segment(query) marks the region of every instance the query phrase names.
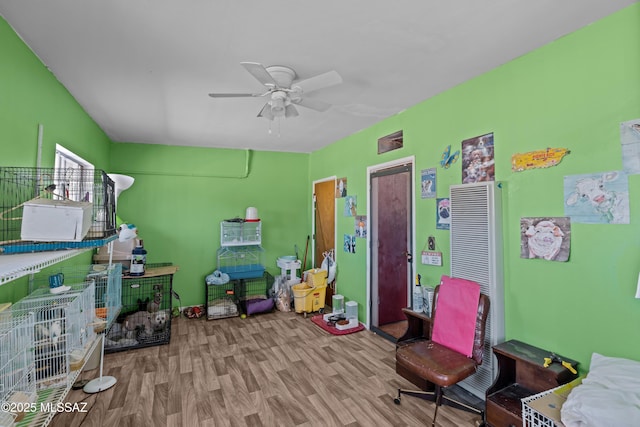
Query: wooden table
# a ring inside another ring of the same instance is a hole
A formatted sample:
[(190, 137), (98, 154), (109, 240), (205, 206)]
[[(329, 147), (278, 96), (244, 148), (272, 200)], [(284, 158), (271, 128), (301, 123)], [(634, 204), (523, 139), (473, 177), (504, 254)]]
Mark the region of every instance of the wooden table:
[(144, 275), (140, 276), (131, 276), (127, 274), (123, 274), (123, 279), (131, 279), (151, 277), (155, 277), (174, 274), (178, 271), (179, 267), (177, 266), (169, 265), (171, 266), (153, 267), (147, 268)]

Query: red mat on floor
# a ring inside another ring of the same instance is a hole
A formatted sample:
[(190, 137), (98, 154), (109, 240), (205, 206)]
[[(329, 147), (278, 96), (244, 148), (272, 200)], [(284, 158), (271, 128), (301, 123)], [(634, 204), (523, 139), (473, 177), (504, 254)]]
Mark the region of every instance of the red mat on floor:
[(324, 330), (334, 335), (344, 335), (360, 331), (366, 328), (364, 326), (360, 321), (357, 326), (353, 328), (342, 330), (338, 329), (333, 326), (329, 326), (325, 320), (323, 320), (323, 314), (312, 316), (311, 321)]

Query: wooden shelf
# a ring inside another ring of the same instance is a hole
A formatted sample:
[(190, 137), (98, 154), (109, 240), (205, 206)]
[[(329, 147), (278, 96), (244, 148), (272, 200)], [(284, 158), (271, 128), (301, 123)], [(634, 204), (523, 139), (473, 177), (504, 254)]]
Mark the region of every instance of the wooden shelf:
[(137, 276), (123, 275), (123, 279), (137, 279), (151, 277), (156, 277), (175, 274), (179, 270), (179, 266), (170, 265), (172, 266), (155, 267), (146, 269), (145, 274), (141, 276)]

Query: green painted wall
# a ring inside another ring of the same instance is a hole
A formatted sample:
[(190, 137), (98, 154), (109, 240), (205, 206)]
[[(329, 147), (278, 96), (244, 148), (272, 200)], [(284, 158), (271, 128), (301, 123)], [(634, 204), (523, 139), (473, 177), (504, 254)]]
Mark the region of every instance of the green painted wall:
[[(58, 143), (75, 152), (101, 169), (108, 168), (109, 139), (68, 92), (33, 53), (22, 41), (4, 19), (0, 17), (0, 120), (0, 166), (36, 167), (37, 160), (38, 124), (43, 126), (41, 167), (53, 167), (54, 162), (55, 144)], [(0, 287), (0, 301), (15, 301), (26, 295), (28, 290), (27, 279), (23, 278)], [(91, 254), (87, 253), (74, 258), (73, 262), (88, 264), (91, 259)]]
[[(44, 125), (42, 159), (42, 167), (53, 167), (55, 144), (59, 143), (106, 171), (130, 174), (136, 178), (134, 186), (122, 194), (118, 206), (120, 218), (137, 225), (149, 254), (149, 262), (172, 262), (181, 268), (173, 280), (183, 305), (204, 304), (204, 277), (215, 269), (220, 238), (220, 221), (238, 216), (243, 217), (248, 206), (256, 206), (263, 223), (264, 259), (269, 273), (279, 274), (276, 264), (277, 256), (293, 253), (295, 243), (303, 249), (310, 224), (310, 194), (307, 169), (308, 155), (268, 152), (255, 152), (133, 144), (113, 144), (68, 92), (47, 69), (4, 20), (0, 19), (0, 117), (0, 166), (36, 167), (38, 123)], [(27, 294), (28, 280), (24, 278), (0, 287), (0, 301), (15, 301)], [(87, 264), (91, 262), (91, 254), (87, 253), (65, 262), (69, 264)]]
[[(634, 299), (640, 264), (640, 177), (630, 175), (631, 221), (629, 225), (572, 224), (571, 256), (568, 263), (520, 259), (520, 217), (563, 216), (563, 176), (622, 169), (619, 129), (619, 122), (640, 118), (640, 3), (630, 7), (454, 88), (311, 155), (310, 174), (311, 181), (330, 176), (348, 177), (348, 193), (358, 195), (358, 214), (366, 215), (367, 167), (409, 156), (415, 156), (416, 186), (419, 190), (420, 170), (437, 166), (437, 197), (447, 197), (449, 185), (461, 183), (461, 161), (456, 162), (448, 171), (438, 166), (443, 151), (449, 144), (459, 148), (462, 140), (494, 131), (496, 150), (496, 180), (503, 182), (503, 221), (505, 277), (506, 335), (578, 359), (586, 369), (593, 351), (624, 357), (640, 359), (640, 300)], [(338, 290), (348, 298), (358, 300), (361, 311), (366, 298), (366, 248), (363, 240), (358, 239), (356, 255), (343, 253), (340, 242), (344, 233), (353, 234), (353, 219), (342, 216), (344, 199), (338, 199)], [(417, 273), (423, 275), (423, 284), (436, 284), (441, 275), (449, 273), (449, 232), (435, 229), (435, 199), (421, 199), (416, 189), (416, 251), (422, 251), (429, 235), (434, 235), (444, 255), (444, 266), (438, 267), (416, 264)], [(512, 154), (542, 149), (547, 147), (568, 147), (572, 152), (557, 167), (512, 173), (510, 163)], [(377, 139), (398, 130), (404, 131), (404, 148), (381, 155), (377, 155)]]
[(295, 244), (304, 249), (310, 216), (310, 187), (308, 183), (308, 154), (301, 154), (138, 144), (112, 144), (111, 164), (114, 171), (132, 176), (136, 179), (134, 185), (120, 196), (118, 207), (119, 215), (124, 221), (135, 224), (148, 252), (148, 262), (171, 262), (181, 268), (174, 278), (174, 288), (179, 294), (183, 305), (203, 304), (204, 300), (204, 278), (217, 267), (217, 251), (220, 246), (220, 221), (236, 217), (244, 218), (248, 206), (256, 207), (262, 223), (262, 237), (265, 266), (273, 276), (281, 274), (275, 263), (279, 256), (293, 254)]
[[(419, 170), (436, 166), (446, 145), (489, 132), (496, 133), (496, 179), (503, 182), (506, 315), (507, 338), (518, 338), (580, 360), (586, 368), (592, 351), (640, 359), (640, 301), (633, 298), (640, 263), (638, 177), (630, 176), (631, 225), (572, 225), (572, 256), (568, 264), (519, 259), (519, 221), (522, 216), (563, 216), (562, 180), (565, 175), (621, 169), (618, 123), (640, 117), (640, 7), (639, 3), (613, 15), (310, 155), (109, 143), (109, 139), (1, 18), (0, 30), (0, 165), (35, 166), (38, 123), (44, 124), (43, 166), (52, 166), (55, 142), (62, 144), (107, 171), (132, 174), (137, 182), (120, 197), (120, 217), (138, 225), (152, 262), (170, 261), (180, 266), (174, 282), (184, 305), (204, 302), (203, 278), (215, 267), (215, 252), (219, 245), (219, 221), (244, 214), (247, 206), (256, 206), (263, 221), (265, 260), (270, 272), (277, 274), (276, 257), (292, 253), (295, 243), (302, 249), (310, 229), (311, 182), (330, 176), (347, 177), (349, 193), (358, 196), (358, 214), (366, 214), (366, 167), (414, 155), (418, 185)], [(366, 249), (360, 239), (356, 254), (345, 254), (341, 249), (342, 235), (353, 231), (353, 219), (342, 216), (344, 200), (338, 200), (337, 249), (339, 291), (348, 299), (359, 301), (361, 313), (366, 296)], [(434, 235), (446, 259), (442, 268), (416, 265), (424, 284), (434, 284), (448, 269), (449, 232), (435, 229), (435, 202), (416, 196), (416, 249), (423, 249), (428, 235)], [(569, 147), (573, 152), (556, 168), (511, 173), (510, 155), (547, 147)], [(403, 129), (405, 148), (377, 156), (377, 138)], [(438, 169), (438, 196), (446, 195), (450, 184), (460, 183), (460, 161), (448, 170)], [(26, 279), (0, 286), (0, 300), (15, 301), (26, 293)], [(77, 257), (75, 262), (88, 262), (89, 257)]]

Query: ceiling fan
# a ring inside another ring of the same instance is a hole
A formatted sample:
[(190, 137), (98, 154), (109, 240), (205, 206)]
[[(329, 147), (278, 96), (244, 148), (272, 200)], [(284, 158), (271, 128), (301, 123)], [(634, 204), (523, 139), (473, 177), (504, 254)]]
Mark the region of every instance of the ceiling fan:
[(299, 115), (295, 105), (299, 105), (314, 110), (322, 112), (330, 108), (332, 104), (312, 98), (305, 98), (304, 95), (308, 93), (342, 83), (342, 77), (335, 71), (330, 71), (304, 80), (294, 81), (297, 76), (294, 70), (285, 66), (272, 66), (264, 67), (261, 63), (247, 62), (241, 62), (242, 66), (262, 84), (266, 87), (267, 91), (260, 93), (209, 93), (210, 97), (217, 98), (250, 97), (268, 97), (269, 99), (257, 116), (272, 120), (277, 117), (294, 117)]

